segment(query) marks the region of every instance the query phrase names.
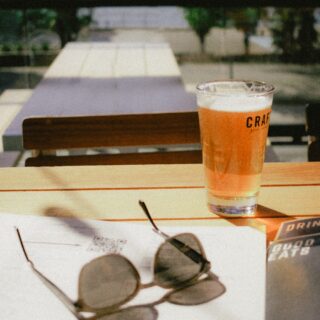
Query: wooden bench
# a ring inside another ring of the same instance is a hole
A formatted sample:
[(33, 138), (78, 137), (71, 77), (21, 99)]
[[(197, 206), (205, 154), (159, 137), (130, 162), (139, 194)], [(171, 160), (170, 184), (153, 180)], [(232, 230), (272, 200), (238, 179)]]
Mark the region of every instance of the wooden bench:
[(306, 106), (306, 124), (286, 124), (270, 125), (269, 132), (268, 134), (271, 145), (308, 145), (308, 161), (320, 161), (320, 103), (313, 103)]
[(67, 44), (50, 66), (42, 79), (35, 89), (30, 99), (24, 104), (22, 109), (7, 129), (4, 135), (4, 150), (22, 150), (22, 123), (25, 118), (40, 116), (79, 116), (129, 114), (163, 112), (192, 111), (196, 109), (196, 101), (195, 96), (185, 92), (179, 68), (170, 46), (166, 43), (142, 43), (78, 42)]
[(109, 154), (72, 155), (58, 156), (55, 151), (61, 149), (69, 149), (117, 147), (139, 147), (143, 146), (160, 148), (166, 146), (171, 146), (197, 144), (200, 140), (198, 118), (197, 112), (181, 112), (179, 113), (163, 113), (128, 115), (102, 116), (64, 117), (42, 117), (25, 119), (23, 123), (23, 140), (24, 148), (30, 150), (38, 150), (33, 158), (26, 159), (26, 166), (59, 165), (92, 165), (107, 164), (184, 163), (196, 163), (201, 162), (201, 150), (172, 151), (168, 152), (159, 151), (152, 152)]
[[(34, 150), (33, 157), (26, 160), (26, 166), (89, 165), (118, 164), (198, 163), (202, 163), (198, 112), (178, 112), (176, 113), (163, 113), (128, 115), (104, 116), (64, 117), (42, 117), (25, 119), (23, 123), (23, 140), (24, 148), (28, 150)], [(156, 152), (138, 152), (111, 154), (96, 154), (60, 155), (56, 150), (67, 149), (79, 149), (109, 147), (129, 147), (156, 147)], [(268, 146), (266, 154), (266, 161), (277, 161), (276, 156)]]
[[(307, 144), (307, 139), (305, 139), (307, 136), (306, 125), (304, 124), (278, 124), (276, 125), (270, 125), (269, 130), (268, 136), (269, 136), (272, 145), (298, 145)], [(278, 138), (280, 137), (283, 139), (272, 139), (274, 138)]]

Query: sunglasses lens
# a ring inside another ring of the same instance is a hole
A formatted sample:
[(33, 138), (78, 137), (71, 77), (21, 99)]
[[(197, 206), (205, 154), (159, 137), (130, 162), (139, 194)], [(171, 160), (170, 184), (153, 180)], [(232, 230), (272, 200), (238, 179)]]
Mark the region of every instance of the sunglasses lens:
[(158, 249), (155, 260), (154, 273), (154, 280), (156, 284), (162, 287), (167, 288), (178, 286), (183, 283), (192, 279), (199, 275), (203, 267), (203, 263), (194, 261), (187, 253), (193, 250), (199, 254), (205, 256), (201, 245), (198, 239), (193, 234), (189, 234), (180, 234), (166, 240)]
[(97, 318), (97, 320), (156, 320), (158, 316), (158, 314), (156, 310), (152, 307), (129, 307), (129, 308), (107, 315)]
[(139, 288), (140, 278), (134, 266), (125, 258), (119, 255), (107, 255), (95, 259), (84, 266), (80, 272), (79, 281), (79, 303), (88, 310), (93, 309), (93, 310), (110, 307), (114, 307), (122, 304), (134, 296)]
[(176, 290), (171, 293), (167, 295), (167, 301), (175, 304), (184, 305), (195, 305), (204, 303), (213, 300), (221, 295), (225, 292), (225, 288), (222, 283), (217, 280), (208, 279), (204, 279), (197, 282), (184, 288)]

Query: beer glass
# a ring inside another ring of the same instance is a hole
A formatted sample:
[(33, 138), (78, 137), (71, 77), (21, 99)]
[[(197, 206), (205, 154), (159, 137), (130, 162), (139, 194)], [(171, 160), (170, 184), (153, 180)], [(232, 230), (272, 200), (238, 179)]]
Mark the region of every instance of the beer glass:
[(269, 126), (274, 87), (267, 83), (256, 81), (229, 80), (227, 81), (215, 81), (202, 83), (197, 86), (197, 100), (200, 124), (203, 159), (206, 180), (208, 205), (211, 212), (224, 216), (249, 216), (254, 215), (256, 209), (257, 197), (260, 185), (260, 180), (264, 159), (266, 140)]

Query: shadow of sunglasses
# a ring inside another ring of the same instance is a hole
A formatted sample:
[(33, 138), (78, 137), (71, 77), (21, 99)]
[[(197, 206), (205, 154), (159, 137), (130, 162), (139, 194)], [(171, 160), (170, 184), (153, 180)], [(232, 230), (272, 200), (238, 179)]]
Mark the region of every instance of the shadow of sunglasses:
[[(17, 234), (26, 259), (35, 273), (42, 281), (64, 304), (74, 315), (78, 319), (123, 320), (127, 319), (134, 320), (155, 320), (158, 316), (155, 306), (166, 301), (174, 304), (185, 305), (198, 305), (212, 300), (223, 294), (226, 290), (224, 286), (210, 270), (210, 263), (206, 258), (202, 245), (196, 236), (190, 233), (184, 233), (171, 237), (162, 232), (155, 224), (144, 202), (139, 202), (153, 226), (155, 231), (165, 239), (156, 252), (154, 260), (153, 282), (145, 285), (141, 283), (140, 275), (134, 265), (126, 257), (116, 254), (109, 254), (94, 259), (83, 266), (79, 274), (78, 293), (78, 300), (74, 303), (66, 294), (35, 268), (25, 249), (21, 235), (17, 228)], [(135, 297), (141, 289), (147, 288), (155, 285), (171, 290), (158, 300), (152, 303), (119, 309), (120, 307)], [(92, 312), (94, 316), (84, 317), (82, 312)]]

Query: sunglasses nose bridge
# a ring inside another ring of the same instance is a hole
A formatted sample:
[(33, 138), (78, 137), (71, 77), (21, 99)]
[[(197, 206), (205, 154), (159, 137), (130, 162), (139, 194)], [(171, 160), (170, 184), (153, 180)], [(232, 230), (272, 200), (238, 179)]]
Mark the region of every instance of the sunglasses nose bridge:
[(206, 273), (210, 271), (211, 267), (211, 262), (207, 260), (204, 262), (203, 269), (203, 273)]
[(211, 262), (207, 260), (206, 261), (204, 265), (204, 269), (207, 271), (209, 271), (210, 270), (212, 266), (211, 267)]

